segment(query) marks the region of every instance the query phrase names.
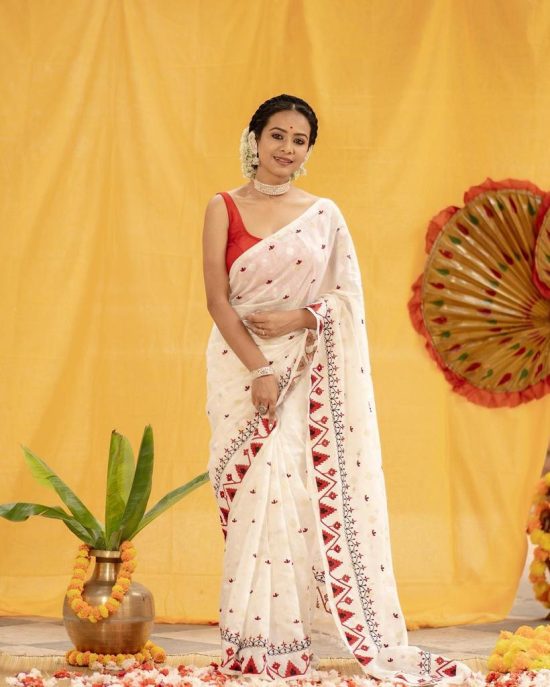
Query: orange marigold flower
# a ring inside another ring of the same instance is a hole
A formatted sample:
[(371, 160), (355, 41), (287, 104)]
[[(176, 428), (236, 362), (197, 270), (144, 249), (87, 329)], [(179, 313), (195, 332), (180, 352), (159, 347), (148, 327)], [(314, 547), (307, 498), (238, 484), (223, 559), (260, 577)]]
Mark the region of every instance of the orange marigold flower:
[(87, 618), (90, 616), (90, 609), (87, 605), (83, 607), (77, 612), (77, 616), (82, 619)]
[(111, 593), (111, 598), (115, 599), (121, 602), (124, 598), (124, 592), (120, 591), (114, 591), (114, 589)]
[(539, 547), (534, 548), (534, 556), (537, 560), (542, 561), (546, 561), (550, 554)]
[(75, 589), (81, 591), (82, 591), (84, 585), (82, 580), (71, 580), (70, 584), (68, 585), (68, 589)]
[(70, 605), (71, 605), (72, 610), (77, 611), (85, 605), (85, 602), (80, 598), (76, 598), (72, 600)]

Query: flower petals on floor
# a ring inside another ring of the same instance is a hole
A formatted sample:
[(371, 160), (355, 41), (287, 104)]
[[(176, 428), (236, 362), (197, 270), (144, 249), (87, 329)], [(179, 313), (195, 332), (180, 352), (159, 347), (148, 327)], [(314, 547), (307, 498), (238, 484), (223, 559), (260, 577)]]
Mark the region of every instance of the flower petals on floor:
[[(70, 680), (70, 687), (238, 687), (245, 685), (252, 687), (264, 687), (268, 684), (283, 684), (294, 687), (394, 687), (403, 683), (377, 680), (362, 676), (344, 676), (334, 670), (326, 671), (313, 670), (310, 678), (293, 679), (284, 681), (270, 682), (254, 676), (234, 677), (225, 675), (218, 670), (218, 665), (214, 663), (207, 667), (185, 666), (156, 668), (149, 664), (125, 670), (116, 670), (112, 672), (105, 670), (87, 673), (75, 671), (60, 670), (51, 677), (44, 677), (40, 670), (34, 669), (29, 672), (22, 672), (13, 677), (6, 678), (6, 683), (11, 687), (56, 687), (59, 681)], [(550, 687), (550, 671), (542, 670), (527, 681), (506, 682), (506, 675), (499, 675), (497, 680), (492, 672), (490, 687), (528, 687), (532, 684), (538, 687)], [(489, 680), (481, 673), (475, 673), (462, 684), (466, 687), (485, 687)], [(443, 679), (438, 685), (452, 684)]]

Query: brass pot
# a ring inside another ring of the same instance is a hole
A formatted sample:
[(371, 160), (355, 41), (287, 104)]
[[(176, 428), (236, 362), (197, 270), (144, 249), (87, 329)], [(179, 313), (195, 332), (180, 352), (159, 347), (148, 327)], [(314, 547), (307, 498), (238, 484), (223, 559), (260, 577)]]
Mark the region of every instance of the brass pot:
[[(89, 651), (100, 654), (135, 653), (141, 650), (149, 638), (152, 629), (155, 614), (153, 596), (146, 587), (136, 582), (132, 582), (119, 607), (115, 613), (95, 623), (79, 618), (71, 608), (66, 596), (63, 607), (64, 626), (77, 651)], [(84, 586), (82, 598), (88, 603), (95, 606), (106, 602), (109, 598), (121, 564), (120, 551), (105, 551), (92, 549), (89, 555), (95, 557), (94, 572)]]

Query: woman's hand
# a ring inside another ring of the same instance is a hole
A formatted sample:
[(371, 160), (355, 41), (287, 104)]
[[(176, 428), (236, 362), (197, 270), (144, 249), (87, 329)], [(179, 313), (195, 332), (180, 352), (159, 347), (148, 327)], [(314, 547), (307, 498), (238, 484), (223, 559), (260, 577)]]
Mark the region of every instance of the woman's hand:
[(275, 420), (275, 408), (278, 397), (278, 385), (276, 376), (272, 374), (256, 378), (252, 381), (251, 388), (252, 403), (258, 411), (262, 405), (266, 408), (266, 414), (260, 414), (264, 417), (268, 414), (270, 430)]
[(306, 308), (291, 310), (265, 311), (256, 311), (247, 315), (243, 320), (246, 326), (258, 336), (265, 339), (284, 335), (301, 328), (311, 327), (315, 328), (315, 316)]

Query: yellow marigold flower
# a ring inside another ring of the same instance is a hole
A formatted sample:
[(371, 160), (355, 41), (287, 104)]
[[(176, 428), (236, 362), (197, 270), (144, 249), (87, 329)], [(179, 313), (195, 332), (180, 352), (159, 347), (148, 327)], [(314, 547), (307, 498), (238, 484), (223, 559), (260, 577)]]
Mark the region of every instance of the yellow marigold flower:
[(99, 612), (103, 618), (107, 618), (109, 615), (109, 611), (105, 605), (106, 604), (100, 604), (98, 607)]
[(105, 605), (110, 604), (110, 605), (116, 607), (114, 608), (119, 608), (120, 604), (120, 602), (111, 596), (108, 600)]
[(116, 586), (121, 588), (123, 592), (127, 592), (131, 584), (129, 579), (127, 578), (118, 578)]
[(509, 648), (509, 640), (503, 639), (499, 639), (496, 643), (494, 651), (495, 653), (501, 655), (499, 656), (503, 656)]
[(72, 610), (76, 612), (81, 608), (84, 606), (85, 602), (80, 598), (76, 598), (72, 600), (70, 605), (71, 605)]
[(89, 664), (91, 664), (95, 663), (98, 659), (98, 654), (90, 652), (89, 657)]
[(545, 550), (549, 551), (550, 549), (550, 533), (543, 532), (541, 536), (541, 542), (540, 540), (541, 547)]
[(134, 656), (135, 660), (139, 663), (143, 663), (144, 661), (144, 657), (143, 653), (139, 652), (137, 652)]
[[(135, 560), (127, 560), (129, 561), (124, 561), (121, 565), (121, 573), (130, 573), (134, 572), (137, 566), (137, 564)], [(128, 576), (123, 574), (122, 576)]]
[(541, 482), (543, 482), (548, 486), (550, 486), (550, 472), (548, 472), (541, 478)]
[(122, 586), (117, 583), (115, 583), (112, 588), (112, 591), (122, 592), (124, 591), (122, 587)]
[(124, 660), (126, 660), (126, 655), (120, 653), (118, 654), (117, 654), (115, 658), (115, 662), (119, 665), (121, 665)]
[(77, 569), (87, 570), (88, 568), (88, 562), (86, 559), (82, 558), (77, 558), (77, 559), (74, 564), (74, 568)]
[(513, 650), (509, 650), (503, 655), (502, 659), (505, 667), (507, 671), (511, 669), (515, 655), (516, 652)]
[(540, 577), (545, 575), (546, 570), (546, 566), (544, 562), (535, 559), (530, 563), (529, 569), (532, 574)]
[(538, 545), (542, 545), (542, 537), (544, 533), (539, 529), (534, 529), (530, 534), (530, 539), (533, 544)]
[(114, 604), (118, 604), (118, 602), (117, 601), (113, 599), (109, 599), (105, 604), (106, 608), (110, 611), (109, 612), (114, 614), (117, 610), (118, 606)]
[(492, 654), (488, 659), (487, 666), (490, 671), (502, 672), (502, 673), (506, 672), (506, 667), (503, 660), (502, 656), (496, 654)]
[(83, 581), (81, 580), (71, 580), (70, 584), (68, 585), (68, 589), (75, 589), (81, 591), (82, 591), (83, 587)]
[(126, 575), (119, 575), (117, 578), (117, 584), (122, 585), (127, 584), (129, 587), (131, 584), (131, 577)]
[(91, 610), (91, 615), (97, 620), (101, 619), (102, 616), (98, 607), (92, 607)]
[(67, 598), (70, 599), (74, 598), (76, 596), (80, 596), (80, 592), (78, 589), (70, 588), (69, 588), (66, 593)]
[(85, 577), (85, 571), (79, 568), (77, 568), (73, 570), (73, 578), (77, 578), (82, 579)]
[(79, 651), (76, 655), (76, 663), (80, 666), (84, 665), (83, 658), (83, 654), (80, 652)]

